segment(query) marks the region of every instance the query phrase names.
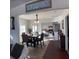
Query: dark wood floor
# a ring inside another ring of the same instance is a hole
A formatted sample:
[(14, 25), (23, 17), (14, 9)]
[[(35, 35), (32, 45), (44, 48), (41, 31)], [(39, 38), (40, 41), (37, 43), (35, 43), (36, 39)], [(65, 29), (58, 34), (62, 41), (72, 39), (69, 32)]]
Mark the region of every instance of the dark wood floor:
[(46, 51), (42, 59), (69, 59), (69, 57), (66, 51), (62, 51), (59, 47), (58, 41), (50, 41), (50, 43), (49, 43)]

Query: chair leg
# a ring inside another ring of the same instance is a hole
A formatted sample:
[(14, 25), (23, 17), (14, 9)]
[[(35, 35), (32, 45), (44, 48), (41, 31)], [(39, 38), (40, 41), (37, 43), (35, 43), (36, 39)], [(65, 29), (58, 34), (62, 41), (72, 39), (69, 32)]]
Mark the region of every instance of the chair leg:
[(43, 44), (44, 46), (44, 42), (43, 40)]
[(32, 47), (32, 42), (31, 45)]
[(42, 47), (42, 41), (41, 43), (41, 49)]
[(41, 47), (45, 46), (44, 45), (44, 41), (42, 42), (43, 41), (39, 41)]
[(26, 43), (27, 45), (28, 48), (28, 43)]
[(36, 44), (34, 41), (33, 46), (35, 49)]
[(41, 49), (42, 47), (42, 42), (40, 41)]

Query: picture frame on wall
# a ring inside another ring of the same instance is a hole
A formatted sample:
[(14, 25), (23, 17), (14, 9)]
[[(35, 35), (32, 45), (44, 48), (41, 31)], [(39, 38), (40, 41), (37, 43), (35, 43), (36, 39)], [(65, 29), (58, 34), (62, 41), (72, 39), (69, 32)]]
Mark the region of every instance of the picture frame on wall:
[(39, 1), (32, 2), (25, 5), (26, 11), (27, 12), (35, 11), (45, 9), (53, 7), (52, 6), (52, 4), (51, 0), (37, 0)]
[(9, 26), (11, 26), (11, 30), (15, 30), (15, 19), (12, 15), (12, 17), (10, 17), (11, 21), (11, 25)]

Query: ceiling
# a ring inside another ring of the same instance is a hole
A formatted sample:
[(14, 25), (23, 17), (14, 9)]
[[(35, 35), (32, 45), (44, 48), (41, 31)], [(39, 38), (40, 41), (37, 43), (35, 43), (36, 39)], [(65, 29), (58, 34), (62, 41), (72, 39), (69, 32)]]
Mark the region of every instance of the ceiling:
[[(46, 19), (53, 18), (64, 15), (68, 14), (68, 9), (64, 9), (62, 10), (54, 10), (50, 11), (42, 12), (37, 13), (38, 14), (38, 18), (41, 19)], [(36, 13), (32, 13), (33, 14), (25, 14), (18, 16), (22, 19), (31, 20), (35, 20), (36, 18)]]

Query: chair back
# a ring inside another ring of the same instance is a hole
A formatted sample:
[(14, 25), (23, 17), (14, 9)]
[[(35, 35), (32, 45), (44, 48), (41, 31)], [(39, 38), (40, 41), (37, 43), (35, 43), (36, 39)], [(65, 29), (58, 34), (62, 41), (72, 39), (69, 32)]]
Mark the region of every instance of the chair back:
[(23, 42), (27, 42), (28, 40), (28, 36), (24, 33), (22, 33), (22, 36)]
[(44, 33), (41, 33), (41, 39), (42, 41), (44, 37)]

